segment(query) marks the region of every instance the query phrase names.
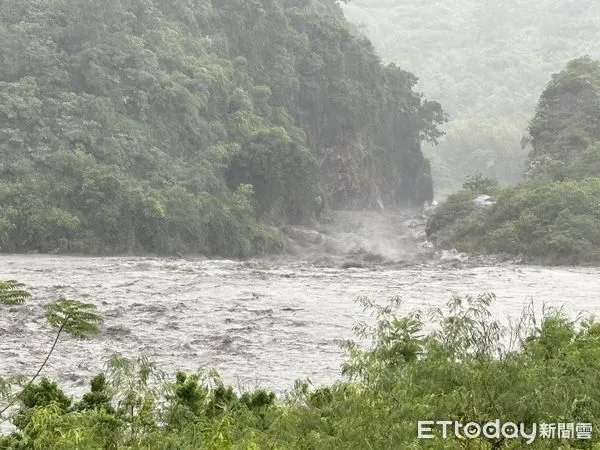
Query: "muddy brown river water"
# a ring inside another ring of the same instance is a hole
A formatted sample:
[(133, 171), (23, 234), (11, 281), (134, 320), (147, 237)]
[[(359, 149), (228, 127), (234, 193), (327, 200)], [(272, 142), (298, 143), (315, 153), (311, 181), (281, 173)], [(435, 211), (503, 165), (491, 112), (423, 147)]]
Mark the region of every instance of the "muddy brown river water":
[[(354, 300), (361, 294), (383, 303), (396, 294), (404, 299), (404, 311), (443, 305), (453, 295), (477, 294), (486, 291), (494, 292), (498, 298), (491, 311), (501, 319), (518, 316), (525, 304), (532, 300), (537, 304), (564, 305), (569, 313), (581, 312), (600, 313), (600, 270), (596, 268), (548, 268), (505, 263), (501, 265), (443, 264), (434, 258), (404, 263), (373, 264), (360, 268), (342, 268), (339, 253), (328, 260), (294, 257), (246, 261), (131, 257), (97, 258), (41, 255), (0, 255), (0, 279), (15, 279), (25, 283), (32, 296), (25, 306), (3, 309), (0, 319), (0, 376), (10, 373), (34, 374), (52, 343), (55, 334), (44, 322), (42, 306), (48, 301), (63, 296), (94, 303), (104, 319), (100, 334), (87, 341), (76, 341), (64, 335), (42, 375), (57, 379), (70, 394), (78, 395), (86, 390), (90, 379), (113, 353), (131, 357), (144, 354), (170, 373), (180, 370), (194, 371), (201, 367), (217, 368), (225, 380), (247, 388), (265, 386), (280, 392), (292, 387), (295, 379), (308, 377), (317, 385), (341, 379), (340, 365), (345, 358), (339, 340), (352, 338), (352, 325), (369, 318)], [(387, 247), (398, 261), (398, 248), (391, 242), (361, 234), (363, 250), (367, 242), (378, 243), (377, 251), (382, 254)], [(408, 248), (408, 240), (414, 244), (422, 237), (418, 229), (410, 236), (406, 232), (396, 244)], [(406, 220), (401, 225), (394, 219), (399, 230), (409, 230)], [(381, 223), (391, 227), (390, 220), (382, 218)]]

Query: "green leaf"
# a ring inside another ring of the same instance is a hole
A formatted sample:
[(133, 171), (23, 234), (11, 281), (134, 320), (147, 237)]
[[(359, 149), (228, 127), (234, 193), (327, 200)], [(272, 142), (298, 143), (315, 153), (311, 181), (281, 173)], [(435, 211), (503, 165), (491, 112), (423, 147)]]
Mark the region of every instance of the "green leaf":
[(72, 336), (78, 338), (86, 338), (98, 332), (98, 326), (102, 321), (101, 317), (94, 312), (96, 309), (95, 305), (65, 298), (60, 298), (44, 307), (47, 320), (52, 326), (60, 328)]
[(25, 286), (24, 284), (14, 280), (10, 280), (6, 281), (0, 281), (0, 304), (5, 305), (19, 305), (24, 303), (26, 299), (31, 297), (30, 293), (23, 289), (21, 289)]

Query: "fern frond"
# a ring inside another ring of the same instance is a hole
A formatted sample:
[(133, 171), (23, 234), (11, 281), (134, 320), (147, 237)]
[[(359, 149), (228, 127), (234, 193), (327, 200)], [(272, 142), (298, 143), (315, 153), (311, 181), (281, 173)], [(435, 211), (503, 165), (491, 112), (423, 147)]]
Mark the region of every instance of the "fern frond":
[(19, 305), (25, 303), (26, 299), (30, 298), (31, 296), (29, 292), (23, 289), (25, 285), (15, 280), (9, 280), (5, 281), (0, 281), (0, 305)]
[(86, 338), (98, 332), (98, 327), (102, 320), (100, 316), (94, 312), (96, 309), (95, 305), (65, 298), (61, 298), (45, 306), (46, 317), (50, 325), (59, 328), (74, 337), (79, 338)]

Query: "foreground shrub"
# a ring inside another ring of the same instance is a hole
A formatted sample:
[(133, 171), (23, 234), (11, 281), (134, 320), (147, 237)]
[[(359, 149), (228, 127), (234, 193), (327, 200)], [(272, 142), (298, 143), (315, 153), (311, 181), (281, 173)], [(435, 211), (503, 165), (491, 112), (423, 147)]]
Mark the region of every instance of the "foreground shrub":
[[(115, 357), (108, 362), (104, 373), (92, 379), (90, 392), (79, 401), (72, 401), (53, 383), (43, 379), (20, 397), (19, 407), (12, 417), (18, 430), (0, 439), (1, 448), (22, 449), (53, 448), (60, 449), (95, 448), (102, 449), (385, 449), (389, 448), (476, 449), (551, 449), (600, 448), (600, 439), (595, 431), (590, 439), (538, 438), (529, 446), (524, 439), (485, 439), (460, 440), (452, 436), (427, 440), (417, 438), (417, 420), (446, 420), (481, 423), (492, 421), (523, 423), (528, 429), (538, 423), (587, 423), (597, 430), (600, 425), (600, 379), (600, 325), (591, 318), (570, 318), (557, 309), (543, 308), (540, 319), (532, 302), (519, 320), (507, 328), (491, 318), (489, 306), (496, 299), (493, 294), (451, 299), (445, 308), (399, 314), (402, 302), (396, 297), (387, 305), (380, 306), (363, 297), (359, 301), (374, 314), (374, 325), (358, 324), (355, 331), (362, 342), (345, 342), (348, 359), (343, 368), (346, 380), (311, 391), (309, 382), (297, 382), (293, 390), (278, 400), (273, 393), (261, 390), (240, 394), (220, 380), (217, 374), (179, 374), (171, 381), (144, 357), (133, 361)], [(365, 338), (372, 342), (365, 347)]]

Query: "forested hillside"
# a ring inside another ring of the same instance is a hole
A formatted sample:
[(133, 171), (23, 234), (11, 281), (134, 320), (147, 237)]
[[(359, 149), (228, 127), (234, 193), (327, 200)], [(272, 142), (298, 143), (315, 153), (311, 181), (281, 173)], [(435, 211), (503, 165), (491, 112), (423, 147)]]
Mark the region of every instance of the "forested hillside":
[(446, 116), (437, 102), (429, 102), (413, 90), (417, 77), (394, 65), (383, 66), (369, 41), (346, 22), (339, 7), (331, 0), (274, 0), (252, 1), (224, 0), (125, 0), (102, 2), (95, 0), (7, 0), (0, 3), (0, 250), (5, 251), (81, 252), (201, 252), (209, 255), (240, 256), (278, 249), (280, 241), (267, 225), (285, 222), (298, 223), (310, 220), (318, 206), (319, 194), (333, 207), (368, 206), (380, 195), (386, 204), (420, 203), (433, 197), (430, 165), (421, 152), (421, 141), (436, 141)]
[[(528, 155), (529, 169), (526, 174), (526, 180), (511, 188), (501, 188), (494, 181), (479, 177), (464, 184), (463, 189), (449, 196), (434, 213), (428, 225), (427, 234), (442, 247), (456, 248), (462, 251), (520, 254), (534, 262), (568, 264), (600, 263), (600, 61), (583, 56), (569, 62), (561, 72), (554, 74), (540, 97), (524, 143), (530, 150)], [(490, 195), (493, 200), (485, 207), (478, 207), (473, 200), (480, 194)]]
[(417, 86), (441, 102), (449, 115), (447, 134), (436, 148), (425, 148), (426, 155), (431, 158), (436, 190), (440, 195), (452, 192), (470, 175), (480, 171), (483, 175), (511, 183), (519, 181), (524, 171), (527, 152), (520, 149), (520, 140), (527, 132), (528, 121), (533, 114), (539, 94), (545, 87), (549, 74), (560, 71), (569, 60), (588, 54), (593, 57), (600, 57), (598, 34), (600, 27), (600, 3), (590, 0), (542, 0), (534, 2), (522, 0), (461, 0), (453, 2), (414, 2), (406, 0), (355, 0), (342, 6), (346, 17), (353, 22), (365, 25), (364, 30), (385, 59), (398, 62), (406, 69), (418, 75), (420, 80)]

